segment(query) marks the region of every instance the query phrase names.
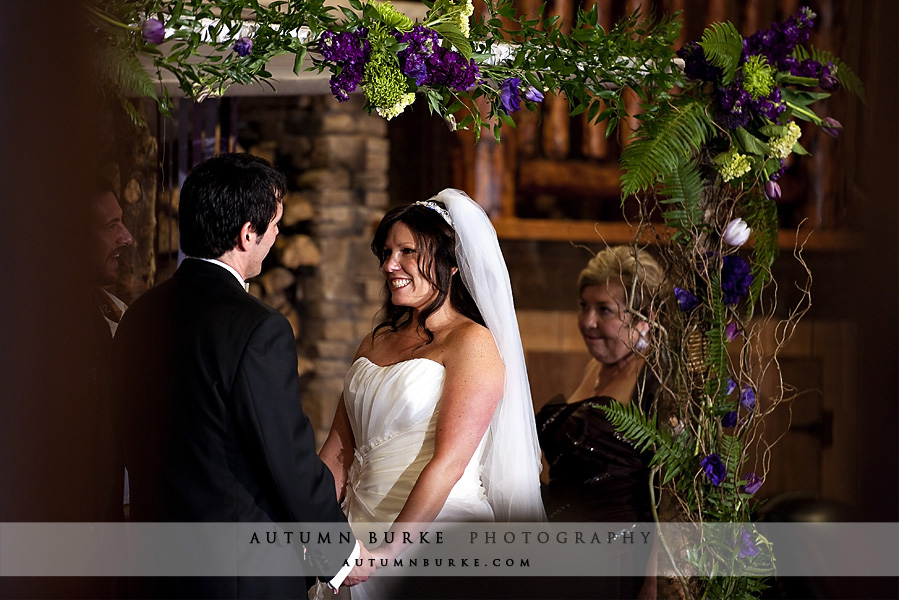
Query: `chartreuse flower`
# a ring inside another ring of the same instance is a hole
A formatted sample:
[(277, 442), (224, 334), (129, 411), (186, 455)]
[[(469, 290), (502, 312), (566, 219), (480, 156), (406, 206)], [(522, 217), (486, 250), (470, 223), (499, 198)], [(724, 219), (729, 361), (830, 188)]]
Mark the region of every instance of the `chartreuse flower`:
[(401, 32), (407, 32), (413, 30), (414, 24), (412, 19), (396, 10), (391, 2), (380, 2), (375, 4), (375, 8), (384, 24), (389, 28), (395, 29)]
[(396, 106), (407, 92), (407, 77), (401, 72), (394, 55), (384, 51), (377, 51), (373, 50), (370, 61), (365, 66), (364, 76), (365, 86), (365, 94), (370, 107), (388, 109)]
[(743, 67), (743, 89), (749, 93), (754, 100), (763, 97), (768, 97), (776, 83), (773, 76), (774, 70), (767, 62), (765, 57), (758, 55), (750, 55)]
[(416, 95), (412, 92), (402, 94), (400, 101), (396, 104), (390, 107), (376, 107), (376, 110), (379, 115), (387, 120), (390, 120), (402, 113), (404, 109), (415, 101)]
[(791, 152), (795, 143), (799, 140), (801, 133), (800, 127), (794, 121), (790, 121), (785, 127), (784, 133), (780, 136), (770, 138), (768, 148), (771, 156), (777, 158), (786, 158)]
[(470, 32), (469, 23), (470, 18), (474, 12), (472, 0), (466, 0), (458, 4), (459, 10), (453, 13), (454, 18), (452, 22), (457, 26), (464, 36), (468, 37)]
[(751, 161), (749, 157), (740, 153), (734, 148), (733, 148), (715, 157), (714, 161), (717, 169), (725, 182), (727, 182), (746, 174), (751, 168)]

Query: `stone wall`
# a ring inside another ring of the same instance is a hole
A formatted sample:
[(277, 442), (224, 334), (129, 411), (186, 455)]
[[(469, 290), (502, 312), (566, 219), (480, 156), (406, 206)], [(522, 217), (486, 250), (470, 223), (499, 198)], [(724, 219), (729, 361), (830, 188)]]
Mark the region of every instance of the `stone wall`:
[(251, 292), (278, 309), (289, 318), (297, 338), (304, 409), (314, 425), (318, 444), (324, 443), (342, 388), (343, 380), (361, 339), (371, 331), (382, 299), (384, 281), (379, 274), (377, 261), (369, 248), (372, 233), (388, 205), (389, 144), (385, 120), (362, 111), (362, 98), (354, 95), (348, 103), (338, 103), (330, 96), (240, 98), (239, 140), (245, 151), (267, 158), (287, 176), (289, 191), (285, 198), (281, 232), (259, 278), (252, 283)]

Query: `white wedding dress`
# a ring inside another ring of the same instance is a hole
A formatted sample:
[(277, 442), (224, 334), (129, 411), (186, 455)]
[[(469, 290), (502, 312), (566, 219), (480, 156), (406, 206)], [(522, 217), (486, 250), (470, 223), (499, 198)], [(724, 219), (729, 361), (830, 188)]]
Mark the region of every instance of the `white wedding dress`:
[[(434, 452), (435, 428), (438, 417), (445, 373), (442, 365), (429, 359), (418, 358), (380, 367), (363, 356), (354, 362), (345, 378), (344, 399), (356, 445), (355, 458), (349, 473), (344, 504), (344, 509), (357, 537), (368, 546), (370, 532), (376, 532), (383, 541), (381, 533), (389, 528), (404, 505), (413, 486)], [(449, 522), (494, 521), (493, 512), (486, 498), (480, 475), (483, 440), (460, 479), (452, 489), (436, 521)], [(374, 577), (350, 590), (353, 600), (391, 597), (389, 586), (403, 584), (392, 578)]]

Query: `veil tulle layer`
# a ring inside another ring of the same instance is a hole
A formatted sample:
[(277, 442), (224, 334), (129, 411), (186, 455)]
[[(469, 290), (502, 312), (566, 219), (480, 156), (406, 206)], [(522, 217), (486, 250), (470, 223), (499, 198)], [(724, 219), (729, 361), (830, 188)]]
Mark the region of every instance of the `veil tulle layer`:
[(530, 390), (508, 272), (494, 228), (484, 210), (461, 190), (445, 189), (431, 199), (444, 203), (451, 216), (457, 239), (455, 253), (461, 276), (494, 338), (505, 366), (504, 393), (487, 431), (482, 476), (488, 499), (497, 521), (545, 521), (546, 517), (540, 494), (540, 453)]

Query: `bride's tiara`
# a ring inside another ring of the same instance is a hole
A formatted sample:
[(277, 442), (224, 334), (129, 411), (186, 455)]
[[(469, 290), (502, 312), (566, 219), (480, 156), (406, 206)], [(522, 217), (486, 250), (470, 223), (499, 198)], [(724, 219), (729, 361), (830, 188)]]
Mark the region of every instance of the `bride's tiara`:
[(449, 213), (447, 210), (441, 207), (434, 202), (430, 201), (418, 201), (413, 204), (424, 206), (433, 210), (439, 213), (444, 220), (452, 227), (454, 226), (453, 222)]

